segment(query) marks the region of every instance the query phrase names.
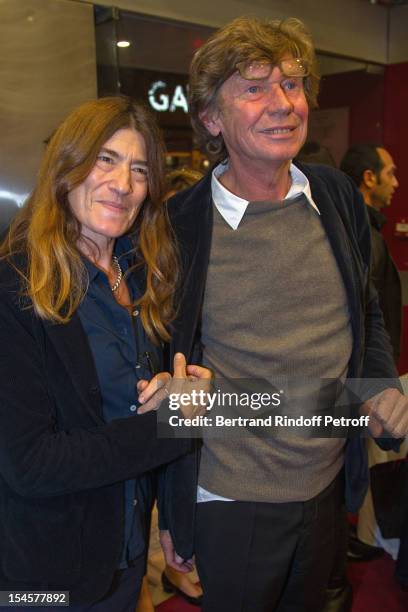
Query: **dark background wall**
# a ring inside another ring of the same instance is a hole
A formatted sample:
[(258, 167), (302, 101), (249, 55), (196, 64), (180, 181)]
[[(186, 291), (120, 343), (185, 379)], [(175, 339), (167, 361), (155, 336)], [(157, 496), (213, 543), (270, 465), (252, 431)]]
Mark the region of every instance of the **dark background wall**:
[(371, 74), (364, 71), (356, 71), (326, 76), (322, 78), (321, 89), (319, 96), (319, 108), (324, 108), (349, 107), (349, 143), (369, 141), (381, 142), (383, 131), (383, 118), (382, 114), (383, 108), (384, 74)]

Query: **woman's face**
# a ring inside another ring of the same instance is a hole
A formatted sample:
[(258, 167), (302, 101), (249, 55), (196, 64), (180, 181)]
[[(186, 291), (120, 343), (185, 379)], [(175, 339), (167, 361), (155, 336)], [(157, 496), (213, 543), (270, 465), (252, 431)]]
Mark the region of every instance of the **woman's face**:
[(107, 244), (106, 239), (114, 239), (126, 233), (134, 222), (141, 206), (147, 195), (148, 184), (147, 179), (148, 172), (145, 141), (142, 135), (131, 127), (117, 130), (110, 139), (104, 143), (98, 155), (97, 160), (89, 175), (84, 182), (70, 192), (68, 198), (72, 212), (81, 225), (81, 235), (90, 239), (102, 248)]

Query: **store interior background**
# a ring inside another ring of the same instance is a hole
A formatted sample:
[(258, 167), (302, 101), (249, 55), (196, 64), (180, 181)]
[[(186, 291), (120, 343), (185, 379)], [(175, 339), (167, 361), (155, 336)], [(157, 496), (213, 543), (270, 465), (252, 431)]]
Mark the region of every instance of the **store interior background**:
[[(385, 237), (401, 275), (404, 295), (404, 328), (400, 372), (408, 372), (408, 6), (408, 0), (231, 0), (199, 2), (192, 0), (116, 0), (114, 8), (109, 1), (90, 2), (83, 0), (0, 0), (0, 74), (2, 86), (0, 96), (0, 232), (4, 229), (31, 189), (46, 140), (69, 111), (83, 101), (99, 95), (122, 92), (144, 100), (156, 112), (166, 138), (169, 168), (191, 164), (203, 170), (209, 167), (205, 155), (195, 149), (187, 111), (187, 94), (188, 68), (193, 53), (215, 28), (240, 15), (279, 18), (293, 16), (301, 18), (311, 30), (316, 45), (322, 78), (319, 108), (311, 113), (309, 138), (327, 145), (338, 163), (349, 144), (361, 141), (380, 142), (392, 153), (398, 169), (397, 174), (400, 185), (386, 214), (389, 220), (385, 230)], [(119, 41), (129, 41), (129, 47), (117, 47)]]

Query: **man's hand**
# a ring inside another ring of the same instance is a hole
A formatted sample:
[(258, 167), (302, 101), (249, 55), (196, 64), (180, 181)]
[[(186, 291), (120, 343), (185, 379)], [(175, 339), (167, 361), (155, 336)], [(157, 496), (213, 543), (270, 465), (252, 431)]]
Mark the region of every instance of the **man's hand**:
[(160, 542), (164, 555), (167, 564), (176, 570), (182, 573), (188, 573), (194, 569), (194, 563), (192, 559), (187, 560), (183, 560), (175, 551), (170, 533), (168, 530), (160, 530), (159, 535)]
[[(153, 377), (151, 381), (142, 380), (138, 382), (137, 387), (139, 394), (139, 401), (142, 405), (138, 410), (138, 415), (153, 410), (157, 410), (161, 402), (172, 393), (179, 396), (184, 393), (189, 394), (194, 390), (208, 392), (212, 375), (210, 370), (201, 366), (195, 365), (186, 365), (186, 361), (183, 353), (176, 353), (174, 357), (174, 374), (173, 378), (168, 372), (162, 372)], [(199, 413), (200, 408), (205, 409), (205, 406), (184, 405), (180, 405), (180, 410), (186, 418)]]
[(408, 435), (408, 397), (401, 394), (399, 390), (392, 388), (388, 388), (365, 402), (361, 408), (361, 412), (370, 417), (368, 427), (373, 437), (380, 437), (385, 432), (389, 433), (395, 438), (403, 438)]

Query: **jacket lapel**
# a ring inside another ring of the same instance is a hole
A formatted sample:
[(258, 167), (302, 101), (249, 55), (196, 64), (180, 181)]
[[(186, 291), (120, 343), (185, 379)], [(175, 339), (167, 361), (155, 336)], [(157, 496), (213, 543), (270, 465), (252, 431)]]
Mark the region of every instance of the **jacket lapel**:
[(350, 317), (354, 340), (353, 347), (356, 348), (360, 341), (362, 324), (361, 315), (364, 304), (364, 272), (361, 266), (359, 254), (355, 252), (355, 247), (350, 235), (351, 227), (345, 227), (345, 222), (338, 210), (333, 197), (321, 180), (317, 181), (312, 176), (308, 174), (313, 199), (319, 208), (321, 221), (326, 233), (339, 269), (345, 288), (349, 307)]

